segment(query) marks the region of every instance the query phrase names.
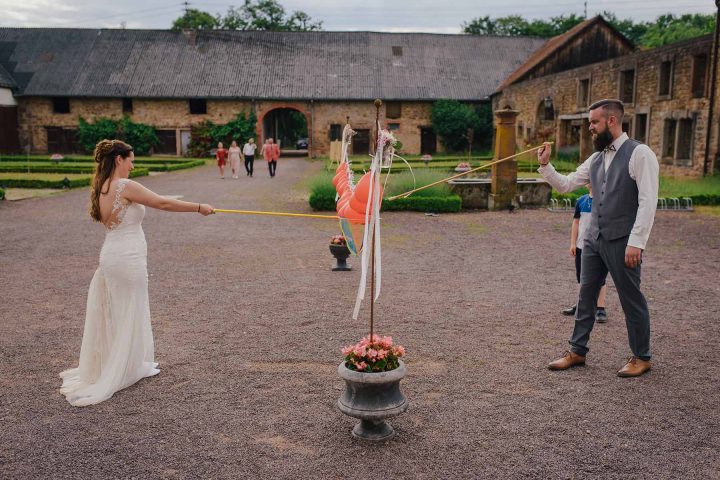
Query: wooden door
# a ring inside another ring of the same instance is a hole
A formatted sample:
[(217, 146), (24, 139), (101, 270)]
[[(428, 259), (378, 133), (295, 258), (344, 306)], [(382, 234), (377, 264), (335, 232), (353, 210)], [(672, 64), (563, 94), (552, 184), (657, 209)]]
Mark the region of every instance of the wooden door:
[(428, 154), (432, 155), (436, 153), (436, 149), (437, 141), (436, 135), (433, 129), (429, 127), (421, 127), (421, 154)]

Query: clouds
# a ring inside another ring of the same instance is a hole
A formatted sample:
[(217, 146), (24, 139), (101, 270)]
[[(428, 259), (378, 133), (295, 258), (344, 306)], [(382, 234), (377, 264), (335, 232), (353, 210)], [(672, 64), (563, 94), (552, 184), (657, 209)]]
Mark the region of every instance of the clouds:
[[(321, 20), (325, 30), (362, 30), (403, 32), (418, 31), (434, 33), (458, 33), (463, 23), (480, 16), (496, 17), (517, 14), (530, 18), (545, 18), (566, 14), (583, 14), (583, 0), (486, 0), (481, 2), (474, 0), (350, 0), (279, 0), (287, 11), (303, 10), (315, 20)], [(171, 26), (173, 20), (182, 15), (183, 7), (181, 0), (126, 0), (122, 2), (115, 0), (0, 0), (0, 26), (114, 28), (120, 28), (123, 21), (127, 28), (165, 29)], [(621, 18), (632, 18), (636, 20), (651, 20), (663, 13), (715, 13), (713, 2), (705, 0), (637, 0), (631, 3), (624, 0), (592, 0), (587, 13), (591, 16), (604, 10), (613, 11)], [(193, 0), (189, 6), (213, 13), (225, 13), (230, 5), (241, 5), (243, 0)]]

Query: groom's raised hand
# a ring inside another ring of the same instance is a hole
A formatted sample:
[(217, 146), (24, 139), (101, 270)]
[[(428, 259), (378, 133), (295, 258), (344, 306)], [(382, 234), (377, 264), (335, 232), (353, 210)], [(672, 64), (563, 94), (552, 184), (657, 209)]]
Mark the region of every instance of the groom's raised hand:
[(547, 165), (549, 162), (552, 146), (551, 148), (551, 144), (546, 142), (542, 147), (537, 150), (537, 154), (538, 162), (543, 166)]

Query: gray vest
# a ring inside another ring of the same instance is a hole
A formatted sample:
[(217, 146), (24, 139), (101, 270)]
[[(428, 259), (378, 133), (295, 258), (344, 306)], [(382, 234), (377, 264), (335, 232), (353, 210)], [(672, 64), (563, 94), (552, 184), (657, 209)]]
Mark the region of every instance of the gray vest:
[(629, 236), (636, 219), (638, 207), (638, 190), (636, 182), (629, 176), (629, 162), (634, 149), (642, 143), (632, 139), (628, 139), (619, 147), (606, 173), (604, 166), (604, 151), (597, 154), (591, 163), (590, 170), (590, 181), (593, 192), (593, 200), (589, 236), (596, 241), (600, 235), (609, 241)]

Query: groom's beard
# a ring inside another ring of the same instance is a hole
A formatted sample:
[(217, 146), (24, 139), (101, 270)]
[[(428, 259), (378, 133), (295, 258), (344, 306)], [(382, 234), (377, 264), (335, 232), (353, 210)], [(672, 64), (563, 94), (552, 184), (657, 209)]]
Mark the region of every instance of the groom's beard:
[(613, 143), (613, 138), (608, 129), (606, 129), (601, 133), (597, 134), (593, 140), (594, 147), (598, 152), (602, 151)]

